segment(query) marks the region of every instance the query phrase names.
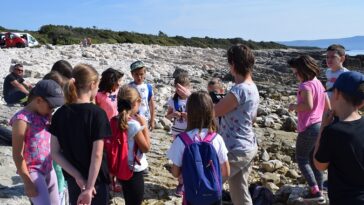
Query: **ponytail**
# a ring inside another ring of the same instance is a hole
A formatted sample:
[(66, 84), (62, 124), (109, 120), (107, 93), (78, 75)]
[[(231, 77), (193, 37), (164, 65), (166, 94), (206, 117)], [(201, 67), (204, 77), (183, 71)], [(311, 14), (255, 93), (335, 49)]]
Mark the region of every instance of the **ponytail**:
[(74, 80), (69, 80), (66, 84), (65, 82), (64, 91), (64, 92), (66, 103), (67, 104), (75, 103), (76, 102), (78, 97), (76, 85)]
[(120, 130), (127, 130), (128, 128), (128, 113), (131, 109), (131, 102), (128, 100), (123, 99), (119, 99), (117, 104), (119, 115), (119, 126)]

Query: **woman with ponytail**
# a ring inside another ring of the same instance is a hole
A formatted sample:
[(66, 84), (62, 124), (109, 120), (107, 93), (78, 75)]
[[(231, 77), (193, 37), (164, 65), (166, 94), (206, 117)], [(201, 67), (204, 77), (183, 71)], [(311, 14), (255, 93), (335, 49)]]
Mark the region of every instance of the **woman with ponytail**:
[[(150, 149), (150, 139), (148, 131), (148, 127), (146, 119), (142, 116), (138, 114), (139, 107), (141, 102), (141, 98), (138, 92), (135, 88), (126, 85), (120, 88), (117, 99), (118, 103), (118, 109), (119, 115), (111, 120), (118, 120), (117, 127), (118, 125), (118, 132), (123, 132), (127, 129), (128, 157), (128, 162), (129, 168), (133, 173), (131, 178), (127, 180), (118, 179), (121, 183), (124, 197), (126, 205), (138, 205), (142, 204), (144, 193), (144, 180), (143, 171), (149, 167), (144, 153), (148, 152)], [(112, 127), (114, 131), (114, 123), (111, 123)], [(112, 133), (116, 135), (120, 133)]]
[(111, 131), (109, 121), (105, 112), (92, 102), (98, 90), (99, 76), (96, 70), (91, 65), (79, 64), (72, 71), (72, 78), (65, 85), (64, 89), (66, 104), (57, 110), (53, 116), (51, 125), (49, 130), (52, 135), (51, 142), (51, 150), (52, 158), (63, 168), (68, 185), (69, 193), (69, 201), (71, 205), (83, 204), (102, 205), (108, 204), (109, 198), (108, 188), (109, 180), (106, 158), (103, 156), (104, 138), (111, 135)]

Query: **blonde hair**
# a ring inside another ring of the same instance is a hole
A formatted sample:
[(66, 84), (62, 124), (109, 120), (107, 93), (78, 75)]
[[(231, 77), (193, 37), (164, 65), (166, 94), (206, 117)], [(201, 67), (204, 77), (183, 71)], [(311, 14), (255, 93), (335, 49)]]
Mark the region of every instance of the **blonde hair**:
[(88, 91), (89, 87), (88, 86), (93, 82), (97, 82), (99, 79), (99, 75), (95, 68), (93, 66), (86, 64), (79, 64), (75, 66), (75, 67), (72, 71), (72, 77), (64, 86), (64, 91), (66, 102), (67, 104), (74, 103), (77, 101), (78, 96), (80, 93), (80, 91)]
[(141, 99), (139, 93), (136, 88), (128, 86), (129, 85), (123, 85), (119, 90), (117, 99), (118, 103), (118, 109), (119, 115), (118, 113), (119, 123), (119, 129), (124, 130), (128, 129), (128, 113), (129, 115), (132, 108), (132, 106), (136, 101)]

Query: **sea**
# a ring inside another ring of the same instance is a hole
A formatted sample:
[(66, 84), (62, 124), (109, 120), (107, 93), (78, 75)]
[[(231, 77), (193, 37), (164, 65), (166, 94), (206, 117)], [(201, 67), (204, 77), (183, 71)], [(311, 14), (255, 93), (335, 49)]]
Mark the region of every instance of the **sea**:
[(344, 52), (346, 53), (346, 54), (350, 56), (363, 55), (364, 55), (364, 50), (349, 50)]

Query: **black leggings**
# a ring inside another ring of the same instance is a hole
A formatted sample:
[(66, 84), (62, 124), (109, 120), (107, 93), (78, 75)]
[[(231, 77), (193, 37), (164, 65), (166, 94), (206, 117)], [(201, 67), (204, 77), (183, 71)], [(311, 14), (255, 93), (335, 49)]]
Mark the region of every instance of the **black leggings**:
[[(105, 183), (101, 184), (103, 183), (95, 185), (96, 193), (97, 193), (92, 200), (91, 205), (108, 205), (109, 199), (109, 188), (107, 184)], [(77, 201), (79, 196), (81, 192), (81, 190), (74, 179), (67, 179), (68, 188), (69, 196), (69, 204), (72, 205), (77, 205)]]
[(122, 184), (122, 188), (125, 201), (125, 205), (141, 205), (144, 198), (144, 179), (143, 172), (134, 172), (132, 178), (126, 181), (120, 180), (121, 184)]

